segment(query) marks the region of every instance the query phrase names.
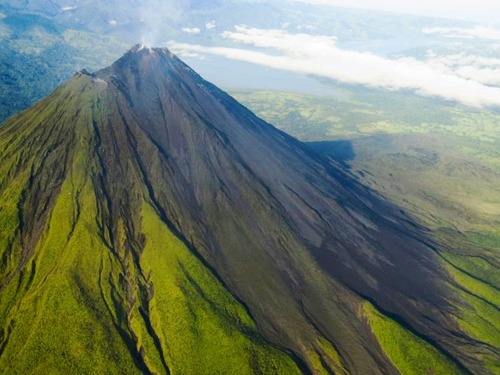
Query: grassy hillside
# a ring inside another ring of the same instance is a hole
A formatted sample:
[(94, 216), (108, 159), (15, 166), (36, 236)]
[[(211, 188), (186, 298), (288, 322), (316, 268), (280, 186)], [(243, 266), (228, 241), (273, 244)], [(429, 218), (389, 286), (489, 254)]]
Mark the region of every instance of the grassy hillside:
[(363, 305), (362, 314), (367, 320), (373, 332), (390, 359), (402, 374), (414, 375), (425, 374), (440, 374), (444, 375), (459, 374), (462, 372), (440, 352), (426, 342), (403, 327), (391, 318), (384, 315), (368, 302)]
[[(146, 186), (141, 184), (134, 173), (129, 174), (129, 186), (139, 206), (135, 217), (109, 217), (102, 190), (96, 188), (97, 181), (105, 172), (97, 159), (92, 157), (97, 134), (89, 126), (101, 113), (92, 109), (100, 99), (81, 80), (67, 85), (63, 95), (50, 97), (47, 105), (41, 104), (29, 115), (25, 113), (4, 129), (0, 145), (3, 150), (0, 171), (1, 220), (0, 317), (0, 373), (4, 374), (181, 373), (300, 373), (295, 361), (288, 354), (272, 345), (262, 337), (246, 307), (222, 284), (220, 280), (171, 230), (152, 206)], [(116, 229), (111, 232), (106, 221), (116, 220)], [(65, 96), (84, 92), (74, 100), (65, 101)], [(29, 204), (38, 198), (46, 204)], [(55, 123), (50, 122), (55, 112), (59, 120)]]

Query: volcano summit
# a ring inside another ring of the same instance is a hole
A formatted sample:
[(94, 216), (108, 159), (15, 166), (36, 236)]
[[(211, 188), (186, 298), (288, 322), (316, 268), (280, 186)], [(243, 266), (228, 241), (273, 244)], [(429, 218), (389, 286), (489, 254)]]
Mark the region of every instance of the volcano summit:
[(111, 66), (95, 73), (79, 72), (40, 102), (0, 126), (0, 373), (54, 373), (264, 373), (399, 373), (410, 367), (417, 373), (487, 372), (481, 359), (496, 357), (497, 350), (466, 335), (454, 319), (461, 298), (449, 287), (455, 282), (441, 266), (429, 233), (396, 207), (359, 183), (348, 171), (260, 119), (221, 90), (206, 81), (167, 50), (135, 46)]

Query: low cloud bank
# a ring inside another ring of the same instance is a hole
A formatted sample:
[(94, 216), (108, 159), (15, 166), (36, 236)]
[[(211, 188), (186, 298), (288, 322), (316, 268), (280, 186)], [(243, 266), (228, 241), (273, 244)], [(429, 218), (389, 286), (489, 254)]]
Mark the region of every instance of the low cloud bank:
[[(224, 31), (223, 37), (252, 48), (213, 47), (191, 44), (170, 42), (171, 49), (178, 54), (212, 54), (283, 70), (326, 77), (345, 83), (359, 84), (391, 90), (411, 90), (421, 95), (437, 97), (462, 103), (473, 107), (500, 106), (500, 88), (491, 85), (500, 84), (500, 61), (473, 56), (454, 55), (446, 57), (441, 57), (430, 55), (424, 60), (407, 57), (388, 59), (369, 52), (360, 52), (340, 49), (337, 45), (335, 37), (304, 34), (293, 34), (277, 29), (260, 29), (239, 25), (232, 31)], [(456, 63), (462, 58), (476, 63), (467, 65)]]

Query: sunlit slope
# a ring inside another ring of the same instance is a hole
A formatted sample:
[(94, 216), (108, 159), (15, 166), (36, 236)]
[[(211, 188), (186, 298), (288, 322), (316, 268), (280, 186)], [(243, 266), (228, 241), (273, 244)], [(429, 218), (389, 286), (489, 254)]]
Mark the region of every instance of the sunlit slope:
[[(1, 147), (7, 147), (2, 172), (2, 219), (4, 219), (1, 313), (3, 325), (0, 367), (3, 373), (135, 373), (196, 372), (203, 368), (205, 373), (251, 373), (257, 371), (287, 373), (300, 372), (293, 360), (263, 339), (246, 309), (222, 284), (209, 268), (172, 232), (153, 207), (133, 159), (126, 161), (128, 194), (134, 198), (134, 217), (118, 215), (116, 222), (110, 214), (106, 194), (104, 185), (99, 185), (105, 174), (98, 153), (98, 133), (92, 124), (101, 114), (95, 104), (104, 99), (98, 94), (102, 87), (93, 84), (88, 77), (79, 77), (70, 82), (47, 101), (38, 105), (28, 119), (26, 113), (5, 128)], [(39, 201), (23, 207), (21, 219), (12, 214), (20, 208), (10, 202), (23, 202), (28, 194), (53, 197), (37, 212)], [(25, 146), (19, 134), (29, 139), (32, 155), (14, 152)], [(53, 158), (54, 150), (64, 149), (63, 159)], [(38, 146), (44, 148), (43, 159), (39, 160)], [(15, 173), (28, 167), (28, 173)], [(15, 127), (16, 138), (9, 136)], [(71, 95), (78, 95), (78, 100), (71, 100)], [(39, 137), (30, 137), (39, 130)]]

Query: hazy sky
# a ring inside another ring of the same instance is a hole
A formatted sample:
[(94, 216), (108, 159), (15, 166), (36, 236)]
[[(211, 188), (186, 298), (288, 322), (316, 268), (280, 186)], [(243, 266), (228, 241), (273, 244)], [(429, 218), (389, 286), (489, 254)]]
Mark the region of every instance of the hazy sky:
[[(286, 22), (273, 28), (257, 27), (244, 23), (223, 26), (209, 19), (188, 25), (181, 30), (190, 35), (189, 42), (170, 41), (168, 45), (182, 57), (202, 60), (206, 55), (248, 63), (304, 76), (310, 75), (328, 78), (340, 82), (384, 89), (411, 91), (424, 96), (436, 97), (459, 102), (472, 107), (490, 106), (500, 108), (500, 19), (500, 0), (418, 0), (414, 1), (400, 0), (285, 0), (292, 2), (363, 8), (436, 17), (459, 17), (480, 22), (470, 24), (445, 20), (421, 20), (408, 26), (400, 36), (400, 28), (389, 27), (385, 30), (382, 21), (395, 18), (374, 15), (376, 22), (364, 28), (363, 20), (371, 19), (360, 12), (359, 18), (362, 30), (357, 34), (353, 33), (347, 41), (335, 33), (340, 31), (332, 22), (331, 33), (326, 25), (321, 33), (317, 32), (311, 20)], [(390, 37), (370, 40), (370, 32), (376, 35), (379, 28), (394, 34)], [(396, 53), (384, 53), (382, 49), (370, 48), (372, 43), (399, 49)], [(328, 13), (328, 9), (317, 9), (323, 15)], [(271, 4), (273, 0), (254, 0)], [(360, 36), (361, 42), (357, 44), (356, 35)], [(367, 11), (368, 17), (374, 12)], [(206, 42), (211, 39), (216, 43)], [(354, 31), (357, 26), (354, 20)]]
[[(223, 37), (235, 43), (233, 47), (220, 46), (216, 47), (174, 42), (169, 43), (175, 52), (183, 56), (191, 56), (207, 54), (222, 56), (229, 59), (249, 62), (281, 70), (330, 78), (342, 82), (364, 85), (392, 90), (411, 90), (421, 95), (438, 97), (460, 102), (474, 107), (491, 106), (500, 107), (500, 57), (488, 57), (465, 52), (450, 54), (436, 54), (430, 49), (424, 58), (419, 59), (409, 56), (403, 56), (388, 58), (369, 52), (362, 52), (344, 49), (338, 46), (335, 36), (292, 33), (282, 29), (264, 29), (252, 28), (242, 25), (236, 25), (234, 30), (227, 30), (222, 33)], [(470, 28), (430, 28), (422, 30), (422, 33), (437, 33), (451, 39), (459, 38), (491, 40), (493, 46), (500, 38), (500, 32), (496, 29), (480, 27)]]
[(399, 12), (430, 16), (451, 17), (457, 17), (465, 19), (490, 23), (500, 23), (499, 17), (500, 13), (500, 0), (418, 0), (414, 1), (402, 0), (322, 0), (294, 0), (300, 2), (352, 7), (368, 9), (376, 9), (395, 12)]

